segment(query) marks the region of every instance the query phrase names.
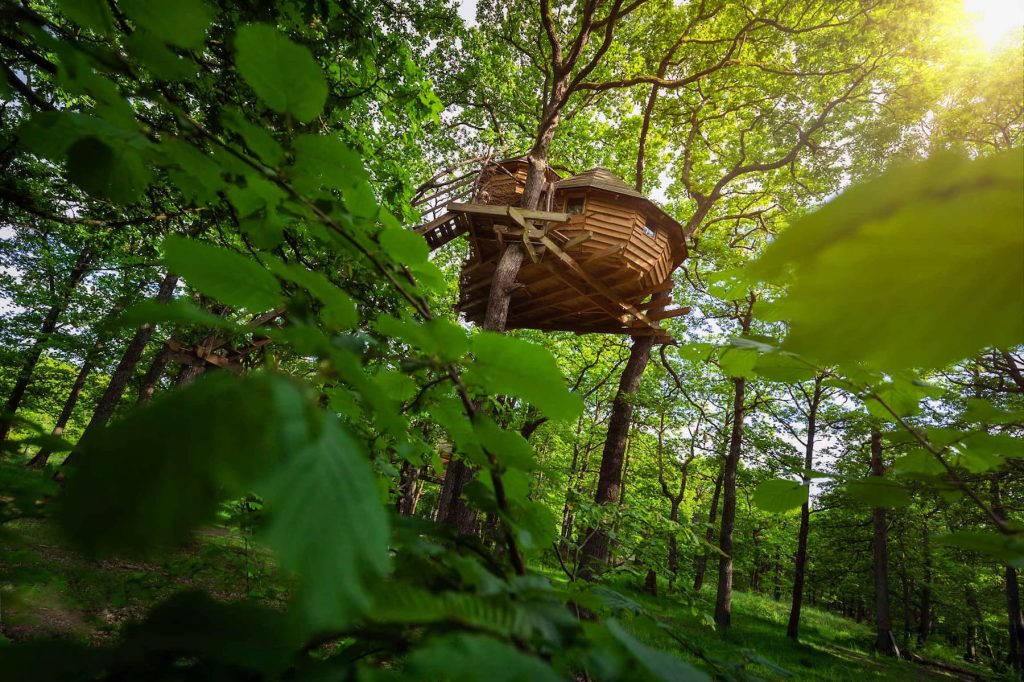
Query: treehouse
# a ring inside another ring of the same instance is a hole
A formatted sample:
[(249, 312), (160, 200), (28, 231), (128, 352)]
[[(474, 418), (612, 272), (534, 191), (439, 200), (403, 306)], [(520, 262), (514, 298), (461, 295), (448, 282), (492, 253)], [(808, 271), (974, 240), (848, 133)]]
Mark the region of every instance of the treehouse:
[(687, 313), (688, 309), (671, 306), (671, 273), (688, 256), (681, 226), (653, 202), (608, 171), (599, 167), (565, 179), (549, 170), (539, 204), (544, 210), (521, 209), (527, 169), (525, 159), (513, 159), (486, 166), (476, 179), (467, 203), (449, 202), (446, 213), (417, 229), (433, 250), (465, 234), (470, 244), (470, 255), (461, 272), (459, 309), (471, 322), (482, 323), (488, 303), (490, 286), (503, 251), (512, 243), (519, 244), (526, 254), (510, 302), (506, 327), (654, 336), (662, 342), (670, 339), (657, 321)]

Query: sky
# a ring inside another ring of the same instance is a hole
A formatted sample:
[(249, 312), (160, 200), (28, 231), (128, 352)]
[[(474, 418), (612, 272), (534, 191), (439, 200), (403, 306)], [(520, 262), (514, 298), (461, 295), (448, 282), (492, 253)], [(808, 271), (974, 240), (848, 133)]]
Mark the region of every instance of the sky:
[(475, 20), (476, 12), (476, 0), (459, 0), (459, 14), (468, 25), (473, 25), (477, 22)]

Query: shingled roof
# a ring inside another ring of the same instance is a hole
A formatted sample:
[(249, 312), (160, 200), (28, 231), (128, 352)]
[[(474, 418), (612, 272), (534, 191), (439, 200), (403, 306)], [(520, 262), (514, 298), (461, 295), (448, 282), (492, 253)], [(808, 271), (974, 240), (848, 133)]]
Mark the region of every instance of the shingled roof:
[(638, 198), (647, 199), (643, 194), (630, 187), (622, 180), (609, 170), (597, 167), (557, 182), (555, 188), (560, 189), (591, 187), (607, 191)]

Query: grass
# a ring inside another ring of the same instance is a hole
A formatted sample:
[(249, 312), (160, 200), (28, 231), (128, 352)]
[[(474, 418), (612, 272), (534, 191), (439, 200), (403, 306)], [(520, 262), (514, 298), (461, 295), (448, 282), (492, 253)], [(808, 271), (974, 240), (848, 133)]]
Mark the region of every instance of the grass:
[[(727, 633), (718, 633), (708, 621), (713, 609), (714, 590), (704, 590), (691, 605), (671, 596), (656, 597), (631, 592), (631, 597), (640, 602), (646, 612), (669, 624), (708, 659), (728, 665), (743, 663), (747, 671), (765, 680), (814, 680), (852, 682), (891, 680), (918, 680), (997, 679), (989, 670), (966, 664), (947, 649), (942, 660), (971, 672), (974, 676), (962, 677), (916, 663), (891, 659), (870, 652), (875, 633), (871, 626), (805, 605), (801, 614), (800, 643), (794, 643), (785, 636), (788, 619), (788, 602), (776, 602), (768, 596), (736, 592), (733, 597), (732, 625)], [(672, 640), (657, 628), (645, 628), (635, 619), (631, 623), (634, 634), (650, 645), (665, 648), (674, 646)], [(700, 666), (700, 658), (683, 650), (675, 643), (676, 652)]]
[(58, 636), (99, 643), (117, 636), (123, 622), (140, 619), (153, 604), (181, 590), (202, 589), (221, 599), (230, 600), (250, 598), (274, 604), (285, 595), (270, 576), (266, 555), (251, 549), (238, 534), (212, 529), (204, 532), (190, 545), (166, 556), (144, 560), (119, 559), (89, 560), (70, 550), (51, 525), (43, 521), (26, 519), (5, 524), (0, 531), (0, 639), (21, 640)]
[[(0, 526), (0, 640), (24, 640), (57, 636), (102, 644), (116, 637), (123, 623), (140, 619), (152, 605), (180, 590), (201, 588), (221, 600), (255, 599), (267, 605), (282, 604), (287, 584), (275, 575), (265, 554), (253, 550), (237, 532), (214, 528), (204, 531), (188, 546), (163, 557), (140, 560), (119, 559), (91, 561), (71, 551), (49, 523), (37, 520), (20, 520)], [(917, 664), (876, 656), (869, 650), (874, 637), (871, 627), (812, 607), (803, 608), (800, 644), (785, 638), (788, 604), (758, 594), (734, 593), (732, 627), (727, 633), (718, 633), (709, 623), (714, 590), (706, 590), (689, 603), (678, 594), (653, 597), (639, 592), (623, 578), (608, 587), (641, 605), (643, 611), (666, 624), (689, 644), (689, 652), (646, 616), (617, 615), (621, 623), (646, 645), (673, 651), (701, 667), (702, 656), (726, 667), (738, 667), (764, 680), (819, 680), (860, 682), (878, 680), (969, 680)], [(986, 670), (965, 664), (955, 652), (933, 644), (925, 653), (929, 658), (950, 663), (987, 679), (997, 679)]]

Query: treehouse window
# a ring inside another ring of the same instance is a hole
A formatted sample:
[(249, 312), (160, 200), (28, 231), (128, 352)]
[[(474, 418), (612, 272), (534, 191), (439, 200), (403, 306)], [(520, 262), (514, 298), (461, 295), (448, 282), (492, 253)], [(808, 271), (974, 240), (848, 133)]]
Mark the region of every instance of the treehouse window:
[(584, 203), (584, 196), (576, 196), (574, 197), (568, 197), (566, 203), (566, 212), (570, 215), (577, 215), (583, 213)]
[(643, 229), (645, 234), (652, 239), (656, 239), (656, 231), (653, 225), (649, 222), (645, 224)]

